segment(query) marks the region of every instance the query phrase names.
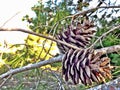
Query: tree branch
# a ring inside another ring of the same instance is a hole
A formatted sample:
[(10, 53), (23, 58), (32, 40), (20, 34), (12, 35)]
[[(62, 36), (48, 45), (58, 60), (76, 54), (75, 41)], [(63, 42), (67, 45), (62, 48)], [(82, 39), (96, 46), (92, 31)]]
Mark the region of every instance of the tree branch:
[(22, 72), (36, 68), (49, 64), (51, 64), (57, 62), (61, 62), (61, 59), (63, 55), (62, 54), (58, 56), (50, 59), (48, 60), (41, 61), (37, 63), (33, 64), (30, 64), (26, 66), (20, 68), (12, 69), (9, 71), (1, 75), (0, 74), (0, 79), (2, 79), (9, 76), (10, 75), (12, 75)]
[(120, 77), (117, 78), (117, 79), (110, 81), (104, 84), (99, 85), (88, 89), (86, 90), (120, 90), (120, 85), (119, 87), (120, 81)]
[(54, 41), (62, 44), (75, 49), (81, 50), (81, 49), (68, 43), (64, 42), (60, 40), (55, 39), (51, 37), (43, 35), (44, 34), (39, 34), (32, 31), (27, 30), (23, 29), (15, 28), (17, 29), (6, 29), (0, 28), (0, 31), (18, 31), (30, 34), (41, 37)]
[[(0, 79), (2, 79), (8, 77), (10, 75), (12, 75), (22, 72), (36, 68), (49, 64), (51, 64), (57, 62), (61, 62), (62, 60), (63, 54), (60, 55), (56, 57), (54, 57), (48, 60), (41, 61), (37, 63), (33, 64), (30, 64), (26, 66), (19, 68), (13, 69), (1, 75), (0, 74)], [(115, 51), (120, 51), (120, 45), (113, 45), (115, 46), (107, 47), (95, 50), (98, 52), (103, 52), (103, 54), (108, 53), (117, 52)]]
[(106, 9), (111, 8), (120, 8), (120, 5), (116, 6), (102, 6), (89, 9), (85, 11), (79, 12), (73, 15), (69, 16), (70, 17), (74, 17), (74, 18), (80, 15), (83, 15), (94, 11), (98, 9), (104, 8), (108, 8)]
[(116, 45), (112, 46), (99, 49), (96, 50), (96, 52), (102, 52), (103, 54), (115, 52), (120, 51), (120, 45)]
[[(35, 33), (35, 32), (23, 29), (15, 28), (17, 29), (6, 29), (0, 28), (0, 31), (19, 31), (30, 34), (41, 37), (54, 41), (58, 43), (60, 43), (69, 47), (73, 48), (74, 49), (80, 50), (82, 49), (75, 46), (60, 40), (58, 40), (54, 38), (47, 36), (46, 36), (42, 34)], [(119, 28), (120, 28), (120, 25), (117, 26), (111, 29), (107, 32), (100, 36), (89, 48), (91, 48), (102, 38), (111, 32)]]

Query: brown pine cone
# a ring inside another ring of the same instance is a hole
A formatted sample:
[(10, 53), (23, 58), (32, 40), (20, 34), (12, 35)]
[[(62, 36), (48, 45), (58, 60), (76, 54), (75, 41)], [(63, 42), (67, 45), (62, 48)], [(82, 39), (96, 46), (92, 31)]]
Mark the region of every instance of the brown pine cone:
[[(89, 44), (90, 46), (91, 40), (93, 37), (96, 31), (94, 28), (94, 27), (93, 23), (87, 20), (82, 23), (82, 24), (78, 22), (77, 21), (75, 26), (73, 22), (71, 25), (70, 25), (64, 30), (55, 37), (59, 40), (61, 40), (72, 45), (76, 46), (80, 48), (86, 48)], [(64, 53), (70, 49), (71, 49), (71, 48), (62, 44), (58, 43), (58, 47), (62, 53)]]
[(93, 50), (89, 49), (80, 50), (82, 51), (70, 49), (69, 51), (65, 53), (64, 57), (62, 59), (62, 73), (65, 80), (65, 81), (69, 82), (69, 81), (73, 83), (74, 84), (82, 83), (86, 85), (91, 85), (93, 81), (94, 82), (101, 83), (101, 82), (105, 82), (105, 80), (106, 78), (111, 79), (112, 77), (111, 72), (111, 68), (109, 62), (110, 64), (110, 59), (107, 57), (103, 57), (101, 52), (97, 53)]

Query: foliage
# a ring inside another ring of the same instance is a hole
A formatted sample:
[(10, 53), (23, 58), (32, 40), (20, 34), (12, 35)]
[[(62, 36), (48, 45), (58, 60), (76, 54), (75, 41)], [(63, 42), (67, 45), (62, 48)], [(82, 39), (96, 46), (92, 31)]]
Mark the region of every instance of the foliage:
[[(111, 33), (106, 36), (104, 36), (106, 37), (102, 39), (101, 42), (100, 42), (95, 45), (95, 48), (100, 48), (110, 46), (116, 45), (120, 45), (120, 30), (117, 30)], [(111, 27), (120, 23), (120, 17), (116, 18), (114, 16), (113, 20), (109, 21), (108, 21), (103, 18), (102, 20), (102, 18), (98, 21), (101, 23), (101, 27), (103, 28), (99, 28), (98, 26), (98, 30), (96, 36), (98, 36), (98, 37), (102, 35), (102, 34), (106, 32), (110, 29), (111, 29)], [(120, 57), (120, 53), (118, 52), (116, 53), (112, 53), (108, 55), (111, 59), (111, 64), (115, 66), (120, 66), (120, 61), (119, 63)], [(119, 71), (119, 67), (115, 68), (115, 70), (113, 72), (113, 76), (115, 77), (119, 76), (120, 72)]]
[[(38, 1), (38, 3), (32, 7), (32, 11), (35, 12), (36, 16), (37, 17), (33, 18), (29, 17), (29, 15), (24, 16), (23, 20), (27, 20), (30, 24), (31, 23), (29, 26), (32, 30), (36, 32), (43, 33), (53, 32), (52, 28), (53, 29), (56, 28), (51, 26), (55, 26), (54, 24), (61, 19), (62, 19), (70, 14), (71, 9), (68, 9), (66, 5), (66, 2), (62, 2), (58, 3), (56, 0), (54, 3), (50, 0), (44, 4), (42, 4), (42, 1)], [(60, 22), (63, 26), (65, 23), (66, 22), (62, 22), (62, 23)]]
[[(45, 38), (41, 38), (36, 36), (30, 35), (29, 34), (25, 41), (25, 44), (23, 44), (17, 45), (19, 44), (13, 45), (8, 45), (7, 49), (8, 47), (8, 49), (5, 50), (7, 51), (2, 52), (1, 56), (1, 60), (0, 61), (1, 61), (0, 66), (1, 70), (0, 68), (0, 74), (4, 73), (4, 72), (8, 71), (8, 66), (7, 68), (5, 64), (9, 65), (11, 68), (15, 68), (20, 67), (27, 65), (31, 63), (35, 63), (40, 61), (41, 60), (46, 60), (54, 56), (58, 53), (60, 52), (58, 50), (55, 42), (51, 42), (50, 40), (46, 40)], [(56, 70), (60, 68), (61, 67), (57, 67), (60, 66), (60, 64), (58, 63), (56, 64), (54, 64), (51, 66), (52, 65), (47, 65), (40, 68), (46, 69), (44, 68), (51, 68), (52, 70)], [(49, 50), (49, 55), (48, 53)], [(44, 50), (43, 48), (44, 46)], [(57, 66), (55, 65), (59, 65)]]

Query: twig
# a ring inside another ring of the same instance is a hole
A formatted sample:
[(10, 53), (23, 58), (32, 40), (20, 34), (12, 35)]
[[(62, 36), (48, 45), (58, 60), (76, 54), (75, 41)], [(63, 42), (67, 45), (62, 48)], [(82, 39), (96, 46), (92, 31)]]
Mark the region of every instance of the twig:
[(21, 12), (17, 12), (16, 14), (11, 17), (6, 21), (4, 22), (2, 26), (0, 26), (0, 28), (1, 28), (12, 19), (20, 13)]
[[(46, 36), (42, 34), (40, 34), (30, 31), (22, 29), (0, 29), (0, 31), (19, 31), (30, 34), (34, 35), (48, 39), (62, 44), (75, 49), (81, 50), (81, 49), (68, 43), (64, 42), (60, 40), (55, 39), (51, 37)], [(105, 33), (96, 40), (89, 48), (92, 48), (98, 41), (111, 32), (119, 28), (120, 28), (120, 25), (117, 26), (113, 28), (107, 32)]]
[(50, 55), (50, 51), (52, 47), (53, 43), (53, 41), (51, 41), (50, 46), (48, 50), (45, 49), (45, 47), (43, 47), (45, 50), (46, 52), (47, 50), (46, 54), (43, 59), (45, 59), (46, 58), (49, 53)]
[(115, 30), (120, 28), (120, 25), (117, 26), (111, 29), (105, 33), (100, 36), (89, 48), (91, 48), (100, 40), (104, 37), (108, 35), (106, 34), (108, 34)]
[(37, 59), (41, 59), (40, 58), (44, 49), (45, 44), (47, 40), (48, 39), (45, 39), (42, 44), (42, 48)]
[[(101, 39), (100, 38), (100, 43), (102, 47), (103, 48), (104, 48), (103, 44)], [(107, 52), (106, 55), (108, 58)]]
[[(46, 59), (44, 58), (48, 55), (51, 48), (51, 44), (49, 50), (47, 52), (44, 47), (46, 43), (47, 39), (45, 39), (42, 44), (42, 49), (40, 53), (39, 54), (38, 59), (39, 59), (43, 51), (43, 49), (46, 53), (46, 54), (43, 59)], [(54, 34), (56, 29), (58, 25), (59, 24), (55, 23), (49, 32), (48, 34), (49, 36), (52, 31), (53, 30), (54, 30), (53, 35), (54, 38)], [(53, 42), (53, 41), (52, 40), (52, 42)]]
[(97, 8), (120, 8), (120, 5), (116, 6), (103, 6)]
[(55, 77), (58, 81), (59, 89), (60, 90), (65, 90), (63, 84), (62, 86), (62, 81), (59, 76), (59, 75), (49, 68), (45, 68), (47, 69), (42, 70), (42, 75), (44, 71), (49, 70)]
[(13, 48), (15, 46), (20, 45), (29, 46), (26, 44), (22, 43), (20, 44), (16, 44), (12, 45), (7, 49)]
[[(51, 40), (50, 46), (47, 52), (46, 53), (46, 54), (43, 59), (45, 59), (46, 58), (48, 54), (50, 54), (51, 49), (54, 42), (52, 41)], [(58, 25), (57, 23), (55, 27), (54, 25), (52, 29), (54, 29), (53, 36), (52, 34), (53, 38), (54, 38), (56, 30), (57, 30)], [(44, 47), (43, 45), (43, 49), (46, 49)]]
[(38, 86), (40, 82), (40, 73), (38, 68), (35, 69), (37, 70), (36, 73), (37, 73), (35, 81), (36, 80), (37, 80), (35, 84), (35, 88), (36, 86), (35, 90), (39, 89), (38, 88)]
[(58, 75), (58, 73), (57, 75), (54, 71), (50, 70), (55, 77), (57, 78), (59, 87), (59, 90), (65, 90), (64, 85), (63, 87), (62, 81)]
[(120, 8), (120, 5), (116, 6), (102, 6), (89, 9), (85, 11), (79, 12), (73, 15), (69, 16), (70, 17), (76, 17), (80, 15), (84, 15), (88, 13), (92, 12), (98, 9), (105, 8)]
[[(0, 76), (0, 80), (10, 75), (12, 75), (22, 72), (36, 68), (49, 64), (51, 64), (57, 62), (61, 62), (62, 60), (63, 54), (60, 55), (56, 57), (54, 57), (48, 60), (41, 61), (37, 63), (33, 64), (30, 64), (26, 66), (19, 68), (13, 69), (1, 75)], [(120, 45), (114, 45), (114, 46), (102, 48), (95, 51), (98, 52), (103, 52), (103, 54), (110, 53), (118, 51), (120, 51)]]
[(12, 75), (11, 74), (0, 84), (0, 88), (6, 83), (8, 79), (10, 79)]
[[(55, 55), (50, 53), (49, 51), (48, 55), (51, 55), (49, 56), (54, 57)], [(48, 51), (45, 47), (44, 47), (43, 48), (46, 54)], [(50, 44), (50, 46), (51, 46), (51, 45)]]
[(75, 49), (81, 50), (81, 49), (68, 43), (64, 42), (60, 40), (55, 39), (51, 37), (43, 35), (44, 34), (39, 34), (32, 31), (21, 29), (0, 29), (0, 31), (19, 31), (30, 34), (41, 37), (54, 41), (62, 44)]

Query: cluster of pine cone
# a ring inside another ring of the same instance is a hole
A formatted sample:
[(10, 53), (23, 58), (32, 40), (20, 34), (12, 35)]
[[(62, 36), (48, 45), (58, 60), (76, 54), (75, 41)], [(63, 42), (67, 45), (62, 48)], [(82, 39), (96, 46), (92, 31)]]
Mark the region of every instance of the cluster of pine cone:
[(57, 43), (59, 48), (61, 52), (65, 54), (63, 58), (62, 59), (62, 73), (65, 80), (65, 81), (70, 82), (72, 82), (74, 84), (82, 83), (86, 85), (90, 85), (94, 82), (101, 83), (101, 82), (105, 82), (106, 78), (110, 79), (112, 78), (110, 64), (110, 59), (107, 57), (102, 55), (102, 52), (97, 52), (93, 49), (87, 49), (87, 47), (91, 44), (91, 40), (93, 37), (96, 31), (94, 28), (94, 24), (88, 20), (86, 20), (82, 23), (78, 22), (71, 23), (66, 29), (59, 33), (56, 37), (59, 40), (61, 40), (65, 42), (75, 46), (79, 48), (81, 48), (81, 50), (76, 50), (72, 48), (67, 46), (60, 43)]

